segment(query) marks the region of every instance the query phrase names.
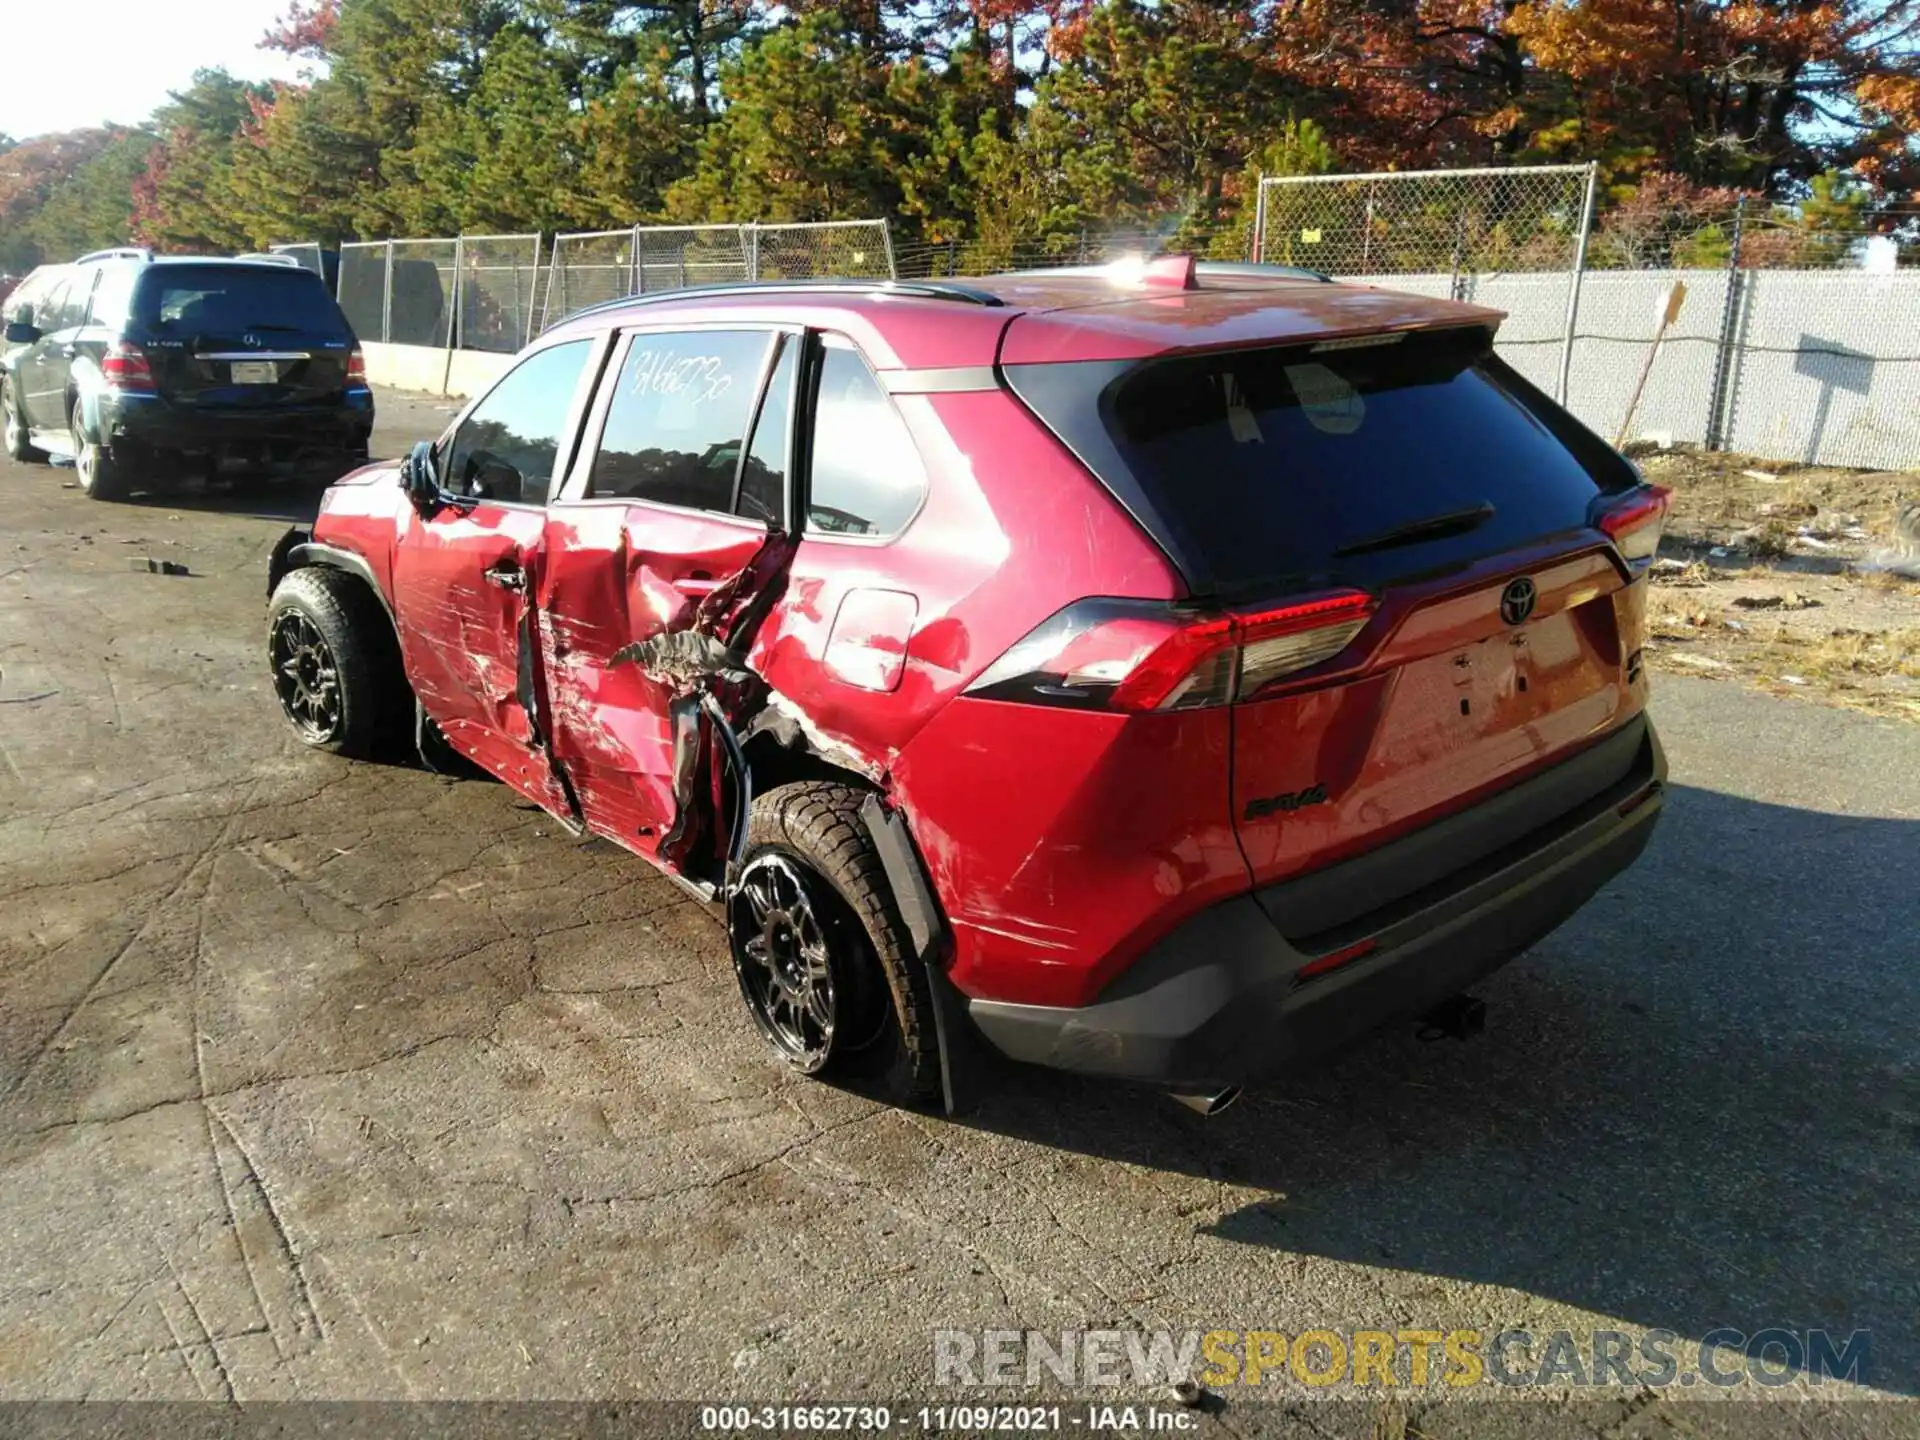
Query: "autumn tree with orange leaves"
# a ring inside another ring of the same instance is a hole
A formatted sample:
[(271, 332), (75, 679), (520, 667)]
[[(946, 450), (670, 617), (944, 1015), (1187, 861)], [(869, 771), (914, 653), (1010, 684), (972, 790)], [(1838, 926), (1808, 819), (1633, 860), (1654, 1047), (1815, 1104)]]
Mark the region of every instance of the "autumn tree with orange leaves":
[(134, 231), (175, 246), (487, 229), (590, 228), (647, 220), (894, 218), (900, 239), (1000, 247), (1120, 226), (1233, 249), (1259, 173), (1598, 161), (1621, 256), (1647, 248), (1634, 236), (1683, 231), (1702, 258), (1723, 253), (1721, 214), (1735, 197), (1790, 203), (1794, 225), (1828, 205), (1869, 218), (1890, 202), (1920, 200), (1920, 0), (787, 0), (297, 0), (264, 43), (307, 64), (304, 80), (268, 91), (207, 75), (104, 157), (98, 136), (45, 137), (0, 155), (0, 247), (33, 251), (33, 216), (90, 163), (88, 197), (46, 233), (118, 241)]

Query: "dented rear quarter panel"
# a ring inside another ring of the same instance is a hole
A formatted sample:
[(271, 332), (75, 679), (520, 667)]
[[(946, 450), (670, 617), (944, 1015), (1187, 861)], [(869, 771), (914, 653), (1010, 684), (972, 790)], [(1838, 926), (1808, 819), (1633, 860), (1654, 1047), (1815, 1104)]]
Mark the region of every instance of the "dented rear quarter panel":
[[(954, 981), (966, 992), (1045, 1003), (1076, 1004), (1099, 983), (1089, 963), (1124, 964), (1119, 940), (1175, 895), (1196, 906), (1247, 882), (1227, 814), (1226, 728), (1196, 740), (1196, 728), (968, 699), (964, 687), (1054, 612), (1092, 593), (1172, 600), (1182, 592), (1172, 566), (1102, 486), (1008, 392), (998, 390), (895, 398), (930, 474), (928, 503), (900, 537), (885, 544), (810, 537), (795, 554), (786, 601), (769, 619), (754, 650), (754, 666), (824, 734), (871, 757), (909, 820), (955, 938)], [(865, 588), (913, 591), (919, 606), (897, 691), (876, 693), (844, 684), (824, 664), (828, 636), (848, 593)], [(1178, 773), (1175, 787), (1152, 778)]]

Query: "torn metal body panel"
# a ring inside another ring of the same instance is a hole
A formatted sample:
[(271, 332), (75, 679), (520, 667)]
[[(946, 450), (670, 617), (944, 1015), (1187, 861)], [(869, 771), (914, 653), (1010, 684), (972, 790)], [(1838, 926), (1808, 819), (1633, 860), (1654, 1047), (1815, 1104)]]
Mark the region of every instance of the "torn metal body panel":
[(587, 502), (555, 505), (548, 511), (543, 560), (536, 587), (537, 638), (551, 693), (554, 754), (574, 783), (589, 826), (664, 864), (691, 863), (694, 873), (716, 881), (723, 873), (731, 825), (727, 808), (701, 801), (711, 784), (716, 711), (697, 702), (710, 695), (729, 724), (745, 723), (765, 696), (765, 687), (749, 668), (739, 644), (778, 596), (794, 546), (788, 536), (715, 518), (676, 528), (678, 544), (666, 549), (658, 511), (646, 506)]
[(756, 715), (770, 691), (748, 667), (743, 651), (784, 586), (785, 572), (797, 548), (791, 536), (768, 530), (746, 563), (728, 576), (703, 583), (672, 619), (684, 628), (666, 628), (631, 642), (613, 653), (608, 666), (631, 665), (665, 698), (669, 734), (671, 811), (658, 844), (659, 858), (694, 875), (725, 882), (742, 846), (752, 784), (736, 728)]

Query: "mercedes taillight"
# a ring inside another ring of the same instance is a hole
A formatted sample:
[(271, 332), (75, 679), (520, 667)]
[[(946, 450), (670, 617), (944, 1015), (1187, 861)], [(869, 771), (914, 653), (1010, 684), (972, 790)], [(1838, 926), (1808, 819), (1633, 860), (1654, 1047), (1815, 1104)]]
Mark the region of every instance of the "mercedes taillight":
[(107, 349), (100, 362), (101, 372), (107, 386), (111, 389), (125, 393), (154, 393), (155, 383), (148, 357), (139, 346), (117, 339)]

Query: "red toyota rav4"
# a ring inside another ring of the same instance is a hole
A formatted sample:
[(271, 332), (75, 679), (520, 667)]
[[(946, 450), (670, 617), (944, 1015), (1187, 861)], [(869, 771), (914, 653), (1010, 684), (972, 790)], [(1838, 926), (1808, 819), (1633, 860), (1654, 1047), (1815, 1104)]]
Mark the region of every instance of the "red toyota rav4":
[(1334, 1047), (1388, 1019), (1437, 1012), (1561, 922), (1640, 853), (1660, 812), (1665, 763), (1645, 711), (1644, 598), (1667, 497), (1492, 352), (1500, 313), (1264, 267), (1206, 265), (1175, 257), (1120, 271), (1021, 274), (960, 283), (768, 283), (629, 298), (576, 314), (545, 335), (434, 444), (346, 477), (273, 555), (268, 643), (276, 693), (302, 740), (353, 755), (408, 734), (429, 763), (464, 756), (578, 831), (607, 836), (723, 908), (745, 1004), (780, 1058), (807, 1074), (858, 1072), (906, 1103), (948, 1092), (975, 1036), (1016, 1059), (1148, 1083), (1214, 1108), (1243, 1080)]

